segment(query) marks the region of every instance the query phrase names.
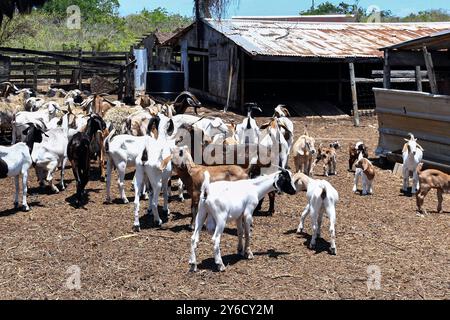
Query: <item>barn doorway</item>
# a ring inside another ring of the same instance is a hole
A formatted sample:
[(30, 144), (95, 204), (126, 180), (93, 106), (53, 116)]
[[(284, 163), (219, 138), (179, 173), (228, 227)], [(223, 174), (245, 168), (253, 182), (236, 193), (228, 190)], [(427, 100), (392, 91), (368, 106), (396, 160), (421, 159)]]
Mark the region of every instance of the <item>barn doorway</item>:
[(208, 78), (209, 70), (209, 59), (208, 55), (200, 54), (193, 54), (189, 53), (189, 86), (195, 89), (200, 90), (204, 92), (209, 92)]

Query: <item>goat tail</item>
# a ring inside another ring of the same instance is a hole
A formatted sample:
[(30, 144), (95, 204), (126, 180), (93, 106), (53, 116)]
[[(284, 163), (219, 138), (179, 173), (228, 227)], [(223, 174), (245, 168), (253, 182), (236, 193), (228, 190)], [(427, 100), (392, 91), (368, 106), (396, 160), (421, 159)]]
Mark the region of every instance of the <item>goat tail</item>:
[(321, 195), (322, 200), (324, 200), (327, 196), (327, 187), (324, 181), (321, 181), (319, 185), (319, 188), (322, 190)]
[(204, 174), (204, 180), (201, 189), (201, 194), (200, 198), (205, 201), (208, 196), (210, 189), (210, 175), (208, 171), (205, 171)]
[(104, 142), (104, 146), (106, 153), (109, 153), (109, 149), (110, 141), (113, 135), (114, 135), (116, 131), (114, 128), (106, 138)]

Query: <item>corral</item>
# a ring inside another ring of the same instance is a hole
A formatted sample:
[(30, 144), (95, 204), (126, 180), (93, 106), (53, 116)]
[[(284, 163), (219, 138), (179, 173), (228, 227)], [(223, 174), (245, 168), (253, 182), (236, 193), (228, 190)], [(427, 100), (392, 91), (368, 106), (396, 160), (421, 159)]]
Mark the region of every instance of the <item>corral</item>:
[[(141, 219), (144, 227), (140, 234), (132, 234), (132, 205), (114, 204), (104, 206), (105, 184), (95, 180), (88, 184), (90, 200), (83, 210), (73, 208), (75, 185), (71, 171), (66, 178), (69, 189), (57, 195), (49, 194), (39, 189), (33, 173), (29, 182), (31, 189), (29, 202), (33, 209), (29, 214), (12, 210), (13, 180), (5, 179), (0, 181), (0, 297), (7, 299), (81, 299), (291, 299), (450, 299), (448, 230), (450, 226), (448, 196), (444, 205), (445, 214), (435, 214), (436, 201), (434, 195), (427, 197), (425, 206), (430, 209), (431, 215), (422, 217), (416, 215), (415, 199), (401, 194), (401, 179), (393, 175), (390, 170), (377, 168), (374, 196), (364, 197), (352, 193), (353, 173), (347, 171), (347, 143), (363, 139), (369, 147), (372, 158), (378, 142), (377, 118), (363, 118), (360, 127), (354, 127), (351, 120), (340, 120), (309, 118), (294, 118), (297, 138), (308, 124), (308, 131), (320, 142), (340, 141), (344, 148), (338, 152), (338, 176), (327, 178), (341, 194), (337, 210), (337, 238), (338, 256), (328, 254), (328, 235), (325, 231), (316, 252), (307, 248), (311, 232), (308, 219), (305, 235), (296, 235), (300, 214), (306, 202), (304, 192), (294, 196), (281, 195), (276, 200), (276, 212), (273, 217), (258, 213), (255, 218), (252, 243), (255, 259), (251, 261), (240, 259), (236, 252), (237, 239), (235, 225), (228, 226), (222, 241), (222, 251), (227, 269), (225, 273), (215, 272), (210, 236), (202, 232), (198, 255), (200, 271), (196, 274), (189, 273), (188, 263), (191, 233), (187, 228), (190, 222), (189, 203), (171, 202), (169, 221), (160, 228), (149, 228), (145, 217)], [(381, 288), (368, 290), (368, 271), (378, 268), (381, 272)], [(67, 280), (73, 273), (74, 265), (81, 270), (81, 289), (67, 289)], [(131, 197), (131, 174), (126, 184), (127, 195)], [(240, 116), (229, 114), (221, 118), (243, 120)], [(258, 125), (268, 119), (257, 118)], [(116, 185), (113, 194), (117, 196)]]

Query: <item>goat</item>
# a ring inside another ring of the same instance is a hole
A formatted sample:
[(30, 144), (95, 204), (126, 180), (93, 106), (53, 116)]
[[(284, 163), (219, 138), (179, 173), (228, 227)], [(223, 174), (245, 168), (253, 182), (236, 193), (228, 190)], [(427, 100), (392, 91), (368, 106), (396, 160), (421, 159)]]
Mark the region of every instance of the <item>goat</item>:
[(279, 123), (281, 124), (281, 132), (285, 138), (287, 142), (288, 146), (288, 158), (287, 162), (289, 162), (289, 156), (291, 152), (293, 146), (294, 140), (294, 127), (293, 122), (287, 117), (291, 116), (288, 110), (285, 105), (278, 105), (275, 109), (273, 117), (277, 118)]
[[(250, 248), (250, 244), (251, 230), (253, 222), (253, 213), (259, 202), (267, 194), (274, 191), (283, 192), (292, 195), (296, 193), (296, 189), (293, 182), (291, 173), (284, 169), (270, 175), (264, 176), (251, 180), (229, 181), (222, 181), (211, 183), (210, 173), (207, 170), (204, 174), (204, 180), (201, 191), (199, 208), (195, 223), (195, 229), (191, 239), (191, 254), (189, 263), (193, 272), (197, 271), (196, 251), (199, 240), (200, 232), (207, 218), (208, 218), (207, 228), (210, 232), (214, 231), (213, 239), (214, 245), (214, 257), (219, 271), (225, 271), (225, 267), (223, 263), (220, 251), (220, 240), (227, 222), (236, 221), (238, 237), (238, 254), (249, 259), (253, 259), (253, 254)], [(243, 243), (245, 229), (245, 246)]]
[(375, 169), (372, 163), (366, 158), (364, 158), (361, 152), (355, 166), (356, 167), (355, 174), (353, 192), (357, 192), (357, 188), (360, 176), (362, 178), (362, 195), (373, 194), (373, 181), (375, 177)]
[(416, 199), (418, 211), (423, 214), (427, 215), (427, 210), (423, 208), (424, 200), (427, 195), (432, 188), (437, 190), (438, 205), (437, 210), (438, 214), (443, 212), (442, 206), (443, 200), (443, 193), (450, 193), (450, 175), (438, 170), (431, 169), (422, 171), (423, 163), (419, 163), (416, 170), (419, 178), (419, 184), (420, 186), (419, 191), (416, 195)]
[(125, 193), (124, 184), (126, 169), (131, 167), (132, 168), (136, 166), (136, 160), (139, 154), (141, 154), (145, 148), (146, 137), (150, 135), (154, 125), (158, 126), (159, 121), (157, 117), (154, 117), (149, 123), (147, 129), (146, 136), (117, 135), (112, 139), (115, 133), (114, 129), (105, 140), (104, 144), (105, 144), (104, 148), (106, 153), (107, 159), (106, 202), (107, 203), (111, 203), (111, 197), (110, 193), (111, 185), (112, 171), (113, 167), (117, 168), (119, 178), (118, 180), (118, 184), (122, 201), (126, 204), (129, 202)]
[[(260, 145), (270, 151), (270, 158), (271, 164), (270, 168), (266, 168), (264, 171), (265, 174), (270, 174), (279, 167), (286, 169), (288, 162), (288, 144), (283, 135), (281, 129), (283, 125), (276, 118), (272, 118), (270, 122), (261, 126)], [(273, 215), (275, 211), (275, 192), (269, 192), (269, 209), (268, 214)], [(262, 206), (262, 200), (258, 206), (256, 210), (260, 210)]]
[(193, 230), (200, 197), (201, 187), (203, 183), (204, 176), (204, 172), (209, 171), (211, 178), (211, 182), (220, 181), (234, 181), (248, 179), (251, 168), (252, 170), (252, 165), (246, 170), (239, 166), (233, 165), (211, 166), (203, 166), (195, 164), (188, 150), (188, 146), (174, 148), (172, 151), (172, 162), (173, 170), (180, 178), (182, 182), (186, 187), (188, 193), (191, 197), (191, 208), (192, 218), (190, 227)]
[(236, 129), (236, 133), (239, 143), (242, 144), (246, 143), (249, 144), (258, 144), (259, 142), (260, 130), (255, 120), (252, 116), (253, 109), (262, 112), (261, 108), (255, 103), (247, 103), (247, 117), (241, 124), (237, 125)]
[(330, 144), (329, 148), (324, 147), (321, 143), (317, 151), (317, 156), (315, 162), (314, 160), (312, 171), (314, 171), (315, 166), (321, 161), (323, 161), (323, 168), (324, 176), (337, 175), (337, 169), (336, 171), (337, 163), (337, 150), (340, 149), (340, 145), (338, 141), (336, 141)]
[(160, 120), (157, 137), (156, 139), (148, 136), (145, 137), (144, 150), (140, 152), (136, 159), (136, 170), (134, 187), (135, 191), (135, 198), (134, 202), (135, 206), (134, 213), (135, 218), (134, 223), (134, 231), (140, 232), (139, 213), (140, 205), (139, 200), (146, 177), (150, 182), (152, 191), (152, 195), (149, 199), (150, 202), (149, 207), (148, 214), (153, 214), (154, 222), (159, 227), (162, 223), (158, 211), (158, 203), (159, 195), (162, 189), (164, 197), (164, 205), (163, 209), (169, 216), (170, 212), (168, 206), (168, 196), (169, 194), (168, 185), (171, 175), (172, 168), (171, 159), (171, 151), (175, 146), (175, 141), (171, 138), (174, 132), (174, 127), (173, 120), (166, 117), (161, 114), (159, 116)]
[(369, 157), (368, 153), (368, 149), (364, 142), (360, 141), (356, 143), (349, 143), (349, 167), (348, 171), (352, 171), (353, 166), (354, 164), (358, 159), (361, 152), (364, 158), (368, 158)]
[(85, 188), (89, 180), (90, 160), (90, 142), (91, 138), (87, 134), (82, 132), (77, 132), (72, 138), (69, 142), (67, 149), (68, 158), (72, 166), (73, 173), (76, 180), (77, 190), (76, 197), (77, 195), (77, 206), (80, 206), (83, 200), (83, 196), (85, 193)]
[[(24, 143), (19, 143), (9, 147), (0, 146), (0, 179), (10, 177), (14, 177), (15, 181), (14, 209), (19, 209), (19, 176), (22, 175), (22, 210), (27, 212), (31, 210), (27, 202), (27, 191), (28, 171), (32, 164), (30, 153), (31, 148)], [(39, 142), (39, 137), (36, 141), (30, 141), (31, 145), (35, 142)]]
[(35, 112), (41, 109), (45, 105), (46, 101), (45, 99), (36, 97), (30, 97), (25, 101), (24, 110), (28, 112)]
[(412, 172), (413, 176), (412, 194), (416, 194), (419, 187), (419, 179), (417, 171), (417, 167), (422, 160), (423, 156), (423, 148), (417, 143), (417, 139), (415, 139), (414, 135), (410, 133), (410, 139), (405, 139), (406, 143), (403, 148), (402, 152), (403, 164), (403, 183), (402, 192), (408, 192), (410, 172)]
[(106, 156), (106, 152), (104, 146), (104, 140), (109, 134), (106, 124), (102, 117), (97, 114), (91, 114), (87, 125), (82, 132), (85, 132), (90, 138), (90, 154), (92, 160), (98, 160), (98, 164), (100, 173), (100, 181), (105, 181), (104, 168), (104, 164)]
[(305, 132), (296, 142), (293, 147), (295, 166), (296, 172), (301, 172), (309, 176), (313, 175), (312, 174), (313, 164), (313, 158), (316, 153), (315, 144), (315, 140), (310, 136), (305, 129)]
[[(36, 170), (36, 174), (42, 187), (44, 184), (44, 180), (49, 184), (51, 188), (55, 193), (59, 193), (60, 191), (65, 190), (64, 177), (65, 166), (67, 161), (68, 132), (68, 128), (61, 128), (53, 129), (43, 133), (41, 129), (33, 124), (31, 124), (27, 130), (26, 133), (40, 132), (44, 136), (41, 142), (34, 145), (31, 157)], [(53, 183), (53, 176), (59, 165), (61, 172), (60, 190)]]
[(51, 102), (47, 102), (41, 109), (36, 112), (29, 112), (25, 111), (19, 112), (15, 115), (15, 118), (12, 123), (12, 129), (13, 127), (12, 136), (12, 144), (14, 144), (18, 141), (23, 141), (23, 137), (21, 134), (27, 127), (30, 122), (45, 129), (50, 120), (58, 116), (58, 111), (61, 111), (60, 107), (57, 103)]
[(330, 248), (331, 254), (336, 255), (337, 253), (335, 239), (336, 235), (335, 234), (336, 212), (335, 208), (339, 198), (338, 192), (336, 190), (330, 183), (324, 180), (315, 180), (300, 172), (293, 177), (298, 190), (306, 190), (308, 203), (302, 213), (299, 226), (298, 225), (297, 233), (302, 233), (304, 228), (304, 222), (307, 216), (311, 215), (313, 233), (311, 239), (309, 246), (311, 250), (315, 248), (317, 238), (320, 237), (323, 214), (325, 211), (330, 221), (330, 227), (331, 243)]

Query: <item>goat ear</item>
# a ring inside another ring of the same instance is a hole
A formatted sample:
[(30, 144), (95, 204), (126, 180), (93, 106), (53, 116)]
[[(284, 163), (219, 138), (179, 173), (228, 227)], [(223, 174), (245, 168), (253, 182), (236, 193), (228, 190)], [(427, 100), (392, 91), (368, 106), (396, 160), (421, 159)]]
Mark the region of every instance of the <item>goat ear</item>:
[(170, 156), (164, 159), (161, 164), (160, 169), (161, 171), (165, 170), (168, 164), (169, 164), (173, 157), (171, 154)]
[(408, 144), (405, 144), (402, 150), (402, 153), (407, 152), (408, 148)]
[(423, 147), (421, 145), (417, 144), (417, 148), (421, 150), (422, 151), (424, 151)]
[(365, 171), (367, 171), (369, 167), (369, 163), (368, 161), (364, 161), (363, 159), (362, 164), (362, 169)]

